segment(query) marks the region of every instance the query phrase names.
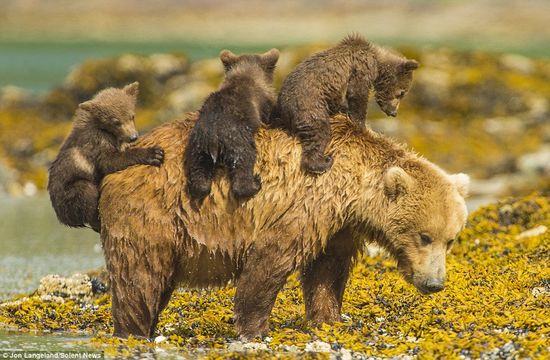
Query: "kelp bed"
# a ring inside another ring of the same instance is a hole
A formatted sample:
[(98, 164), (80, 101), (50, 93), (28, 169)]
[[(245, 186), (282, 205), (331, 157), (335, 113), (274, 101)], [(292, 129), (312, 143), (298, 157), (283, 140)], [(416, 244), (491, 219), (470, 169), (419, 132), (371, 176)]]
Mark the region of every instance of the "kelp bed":
[(231, 287), (215, 290), (179, 290), (173, 296), (159, 323), (157, 334), (167, 338), (158, 343), (135, 339), (121, 340), (109, 336), (112, 329), (109, 295), (103, 295), (89, 303), (70, 300), (61, 303), (46, 301), (37, 296), (26, 297), (0, 305), (0, 322), (6, 328), (22, 330), (85, 332), (94, 334), (93, 344), (104, 349), (107, 355), (131, 355), (137, 352), (156, 352), (159, 348), (179, 353), (205, 357), (302, 357), (364, 358), (368, 357), (427, 358), (550, 358), (550, 197), (532, 195), (519, 199), (508, 199), (480, 209), (471, 214), (468, 224), (448, 257), (448, 281), (445, 291), (429, 296), (423, 296), (401, 279), (392, 260), (382, 255), (361, 257), (357, 262), (345, 293), (343, 309), (344, 321), (332, 326), (310, 327), (304, 319), (303, 301), (297, 276), (293, 275), (277, 300), (271, 319), (271, 330), (268, 337), (255, 344), (238, 343), (232, 321), (232, 298), (235, 290)]

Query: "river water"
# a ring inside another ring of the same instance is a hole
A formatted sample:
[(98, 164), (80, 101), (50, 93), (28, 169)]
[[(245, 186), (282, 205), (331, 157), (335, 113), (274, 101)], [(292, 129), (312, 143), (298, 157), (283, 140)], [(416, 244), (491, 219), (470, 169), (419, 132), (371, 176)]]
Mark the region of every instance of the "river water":
[(47, 195), (42, 194), (34, 197), (0, 197), (0, 300), (18, 294), (24, 294), (36, 289), (40, 279), (45, 275), (54, 273), (62, 275), (69, 275), (75, 272), (96, 268), (104, 264), (100, 244), (99, 235), (88, 229), (71, 229), (59, 224), (51, 207)]

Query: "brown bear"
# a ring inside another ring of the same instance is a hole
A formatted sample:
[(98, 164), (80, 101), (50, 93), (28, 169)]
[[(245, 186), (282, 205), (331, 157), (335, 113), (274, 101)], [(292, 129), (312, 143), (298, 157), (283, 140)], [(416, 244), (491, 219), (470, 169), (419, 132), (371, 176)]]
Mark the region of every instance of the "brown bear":
[(445, 284), (445, 253), (465, 223), (467, 214), (464, 198), (467, 190), (467, 175), (449, 175), (433, 164), (387, 138), (340, 115), (331, 120), (333, 137), (328, 149), (340, 158), (331, 170), (317, 177), (311, 177), (300, 170), (301, 147), (298, 141), (281, 130), (260, 129), (256, 135), (257, 159), (255, 170), (262, 178), (262, 190), (247, 202), (239, 203), (227, 195), (230, 183), (220, 172), (214, 178), (211, 195), (204, 200), (200, 211), (192, 210), (189, 197), (183, 189), (186, 182), (181, 166), (188, 137), (198, 116), (192, 112), (184, 120), (165, 124), (141, 139), (136, 145), (145, 147), (160, 145), (166, 150), (165, 162), (159, 169), (136, 167), (105, 177), (99, 206), (102, 222), (101, 236), (107, 268), (110, 274), (115, 336), (153, 336), (160, 311), (165, 307), (176, 286), (200, 287), (221, 286), (232, 280), (236, 281), (235, 318), (237, 331), (243, 338), (250, 339), (266, 333), (271, 309), (289, 274), (296, 270), (301, 270), (307, 318), (316, 323), (339, 321), (343, 293), (353, 259), (360, 252), (365, 241), (374, 241), (386, 248), (396, 259), (403, 277), (423, 293), (439, 292)]
[(49, 168), (48, 190), (53, 208), (60, 222), (71, 227), (80, 227), (89, 226), (97, 232), (101, 231), (98, 213), (99, 185), (105, 175), (125, 169), (130, 166), (139, 164), (161, 166), (164, 154), (160, 147), (136, 148), (123, 151), (124, 147), (129, 143), (136, 141), (138, 137), (134, 122), (135, 108), (139, 84), (135, 82), (121, 89), (110, 88), (100, 91), (93, 99), (80, 104), (76, 112), (72, 130), (62, 145), (58, 155)]
[(253, 196), (261, 189), (261, 180), (253, 173), (256, 156), (255, 134), (262, 125), (262, 120), (270, 116), (275, 100), (274, 92), (272, 88), (273, 75), (279, 55), (278, 49), (273, 49), (261, 55), (248, 54), (237, 56), (225, 49), (219, 54), (225, 70), (225, 79), (218, 90), (207, 97), (199, 113), (199, 118), (189, 137), (184, 163), (190, 197), (198, 208), (203, 199), (209, 194), (214, 173), (216, 167), (223, 166), (228, 172), (231, 184), (231, 191), (236, 198), (243, 200)]
[(336, 47), (320, 52), (306, 59), (293, 70), (284, 81), (279, 94), (276, 107), (269, 122), (274, 127), (281, 127), (288, 130), (299, 138), (303, 148), (302, 167), (308, 172), (317, 174), (322, 173), (332, 166), (333, 158), (324, 152), (330, 140), (330, 117), (345, 108), (351, 118), (362, 126), (365, 122), (370, 89), (374, 89), (376, 102), (388, 116), (396, 116), (400, 101), (409, 90), (412, 82), (412, 72), (419, 66), (415, 60), (409, 60), (400, 55), (379, 47), (357, 35), (351, 35), (342, 40)]

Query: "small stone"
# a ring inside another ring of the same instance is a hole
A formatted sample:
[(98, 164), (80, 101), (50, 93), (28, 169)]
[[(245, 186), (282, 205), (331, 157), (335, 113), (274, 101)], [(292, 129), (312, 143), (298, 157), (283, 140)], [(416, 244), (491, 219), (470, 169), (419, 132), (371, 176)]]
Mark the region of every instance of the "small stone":
[(536, 298), (540, 296), (546, 296), (550, 295), (550, 290), (544, 287), (534, 287), (531, 292), (534, 297)]
[(327, 353), (331, 351), (331, 345), (328, 343), (322, 341), (316, 340), (316, 341), (309, 343), (306, 344), (305, 349), (306, 352), (313, 352), (317, 353), (318, 352), (323, 353)]
[(167, 340), (167, 337), (160, 335), (158, 336), (157, 336), (154, 340), (155, 343), (159, 343), (163, 342)]
[(349, 349), (343, 348), (341, 349), (340, 350), (340, 359), (343, 360), (351, 360), (352, 358), (352, 353)]
[(544, 234), (548, 230), (546, 226), (542, 225), (539, 225), (539, 226), (529, 229), (523, 232), (516, 236), (516, 239), (520, 239), (538, 236)]

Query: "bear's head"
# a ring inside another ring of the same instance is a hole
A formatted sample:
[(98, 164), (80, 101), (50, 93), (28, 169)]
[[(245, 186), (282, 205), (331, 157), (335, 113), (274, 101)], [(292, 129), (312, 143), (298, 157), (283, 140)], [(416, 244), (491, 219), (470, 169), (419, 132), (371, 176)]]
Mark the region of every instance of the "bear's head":
[(238, 56), (228, 50), (222, 50), (220, 54), (220, 59), (223, 63), (224, 69), (226, 75), (233, 70), (250, 71), (261, 70), (265, 77), (265, 81), (269, 84), (271, 84), (273, 80), (273, 76), (277, 62), (279, 58), (279, 50), (274, 48), (263, 54), (245, 54)]
[(139, 83), (135, 82), (126, 86), (122, 89), (114, 88), (105, 89), (99, 92), (93, 99), (79, 104), (79, 109), (88, 113), (87, 119), (90, 119), (93, 125), (102, 130), (112, 135), (120, 145), (136, 141), (138, 137), (138, 133), (135, 126), (135, 110), (137, 98), (139, 90)]
[(420, 160), (416, 167), (405, 170), (400, 167), (391, 167), (385, 172), (383, 180), (384, 192), (388, 202), (388, 206), (383, 223), (384, 245), (397, 260), (399, 270), (407, 281), (411, 283), (423, 294), (428, 294), (442, 290), (444, 286), (446, 273), (445, 263), (446, 257), (457, 236), (464, 226), (467, 218), (467, 211), (464, 198), (468, 195), (469, 177), (464, 174), (448, 175), (432, 164)]
[(398, 115), (397, 114), (401, 99), (407, 94), (412, 84), (413, 75), (413, 71), (417, 69), (419, 65), (417, 61), (395, 56), (387, 55), (385, 60), (379, 64), (379, 73), (374, 83), (375, 99), (380, 108), (386, 115), (394, 117)]

